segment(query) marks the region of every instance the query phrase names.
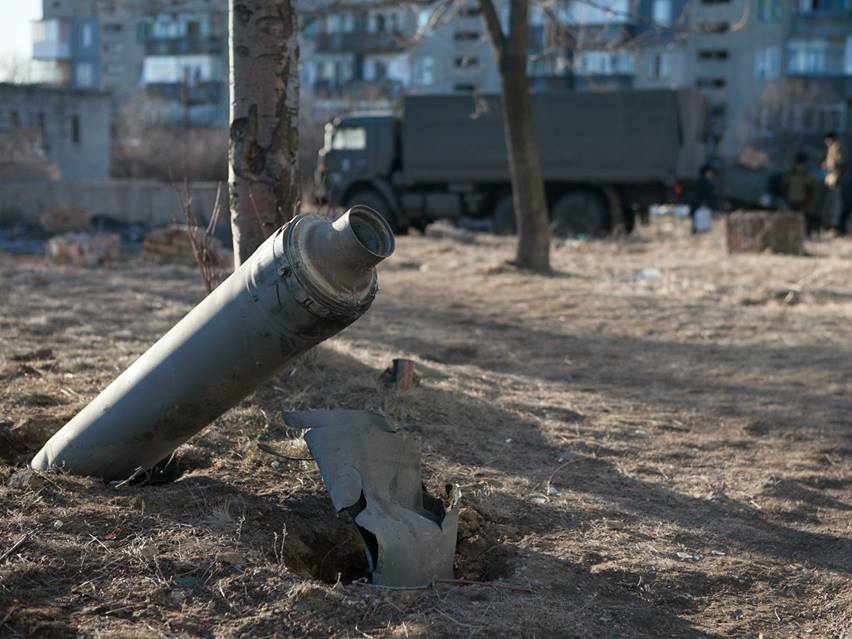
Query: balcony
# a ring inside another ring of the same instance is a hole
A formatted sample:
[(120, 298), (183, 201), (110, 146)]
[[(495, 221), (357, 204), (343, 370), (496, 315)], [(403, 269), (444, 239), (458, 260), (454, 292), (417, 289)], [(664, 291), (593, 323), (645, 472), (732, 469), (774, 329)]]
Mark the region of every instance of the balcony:
[(403, 33), (394, 31), (374, 32), (363, 30), (357, 30), (349, 32), (342, 32), (320, 33), (315, 37), (316, 53), (347, 53), (358, 54), (399, 52), (405, 50), (410, 36)]
[(227, 47), (227, 38), (212, 36), (205, 37), (201, 36), (179, 38), (160, 38), (148, 37), (145, 41), (145, 51), (147, 56), (167, 56), (201, 54), (216, 55), (224, 55)]
[(68, 20), (51, 19), (36, 21), (32, 23), (32, 37), (33, 43), (32, 58), (36, 60), (69, 60), (71, 56), (71, 26)]
[(852, 33), (852, 8), (835, 10), (830, 8), (823, 9), (801, 10), (793, 14), (791, 22), (791, 37), (813, 37), (844, 38)]
[(794, 42), (788, 43), (786, 54), (786, 76), (791, 77), (805, 77), (822, 78), (841, 77), (850, 73), (846, 66), (844, 45), (823, 43), (818, 47), (815, 42), (806, 42), (800, 43)]

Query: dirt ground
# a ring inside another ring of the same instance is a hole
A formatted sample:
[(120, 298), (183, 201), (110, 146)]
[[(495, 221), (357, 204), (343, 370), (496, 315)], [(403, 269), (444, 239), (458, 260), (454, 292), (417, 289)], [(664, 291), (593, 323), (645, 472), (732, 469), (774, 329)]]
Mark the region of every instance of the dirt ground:
[[(59, 269), (38, 258), (0, 255), (0, 454), (0, 636), (7, 637), (684, 637), (846, 637), (852, 620), (852, 240), (809, 242), (807, 257), (727, 256), (721, 231), (692, 239), (683, 223), (662, 219), (629, 239), (559, 244), (554, 248), (552, 277), (525, 275), (503, 264), (512, 254), (512, 241), (482, 236), (473, 244), (419, 237), (400, 238), (396, 255), (380, 268), (380, 293), (370, 313), (339, 336), (301, 358), (179, 450), (181, 476), (169, 484), (117, 487), (70, 475), (30, 475), (21, 468), (40, 444), (202, 298), (201, 282), (193, 269), (126, 263), (97, 270)], [(354, 580), (364, 568), (351, 524), (334, 513), (314, 462), (273, 456), (257, 447), (259, 441), (298, 459), (305, 446), (280, 418), (283, 410), (336, 407), (377, 409), (421, 438), (428, 486), (455, 481), (464, 495), (456, 576), (485, 583), (395, 592)], [(394, 356), (415, 359), (423, 384), (408, 394), (385, 389), (377, 379)]]

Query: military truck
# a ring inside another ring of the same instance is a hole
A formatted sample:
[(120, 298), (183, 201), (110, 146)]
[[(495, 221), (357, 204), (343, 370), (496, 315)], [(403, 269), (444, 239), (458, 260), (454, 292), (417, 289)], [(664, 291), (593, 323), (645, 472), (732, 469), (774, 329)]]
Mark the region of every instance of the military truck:
[[(315, 186), (320, 199), (335, 205), (365, 204), (381, 212), (399, 232), (442, 218), (490, 219), (493, 230), (503, 235), (515, 232), (515, 222), (499, 95), (485, 96), (410, 96), (404, 99), (401, 113), (354, 114), (337, 118), (327, 125), (324, 144), (320, 152)], [(705, 107), (702, 97), (692, 89), (595, 92), (536, 93), (532, 95), (534, 127), (554, 234), (598, 236), (618, 226), (631, 230), (636, 216), (654, 203), (671, 201), (675, 194), (696, 177), (705, 158)]]

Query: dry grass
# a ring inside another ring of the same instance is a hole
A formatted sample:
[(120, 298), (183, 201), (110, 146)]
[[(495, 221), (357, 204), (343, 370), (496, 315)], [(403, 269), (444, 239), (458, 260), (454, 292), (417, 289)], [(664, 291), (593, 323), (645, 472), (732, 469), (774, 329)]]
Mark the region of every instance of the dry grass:
[[(38, 260), (0, 256), (0, 337), (3, 417), (0, 432), (6, 465), (0, 465), (0, 555), (27, 533), (27, 539), (0, 563), (0, 635), (59, 637), (509, 636), (634, 637), (837, 637), (852, 621), (852, 528), (850, 393), (852, 382), (852, 241), (809, 243), (810, 257), (725, 256), (721, 233), (691, 239), (683, 226), (662, 220), (633, 239), (557, 247), (554, 277), (533, 277), (504, 267), (512, 243), (490, 238), (471, 246), (420, 238), (401, 238), (397, 255), (381, 268), (382, 291), (370, 313), (340, 336), (299, 360), (180, 450), (181, 477), (172, 484), (114, 487), (72, 476), (24, 476), (16, 465), (199, 300), (194, 270), (124, 264), (113, 270), (59, 270)], [(433, 488), (445, 479), (460, 483), (464, 501), (456, 576), (531, 587), (533, 594), (476, 586), (397, 592), (346, 582), (362, 569), (352, 529), (334, 514), (314, 463), (273, 456), (257, 447), (258, 440), (296, 459), (305, 455), (297, 433), (282, 426), (281, 410), (335, 407), (371, 408), (406, 426), (423, 440), (425, 476)], [(415, 360), (423, 383), (408, 394), (388, 391), (377, 379), (394, 356)], [(652, 266), (663, 274), (657, 282), (630, 282), (632, 274)]]

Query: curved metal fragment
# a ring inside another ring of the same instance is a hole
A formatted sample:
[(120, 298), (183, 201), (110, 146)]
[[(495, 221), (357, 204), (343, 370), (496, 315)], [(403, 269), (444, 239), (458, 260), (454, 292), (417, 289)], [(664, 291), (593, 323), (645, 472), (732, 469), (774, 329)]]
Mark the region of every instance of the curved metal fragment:
[(291, 427), (311, 429), (305, 434), (306, 443), (317, 463), (336, 510), (349, 512), (361, 534), (371, 569), (373, 583), (390, 586), (421, 586), (430, 584), (437, 578), (452, 578), (458, 525), (460, 493), (455, 486), (447, 485), (446, 504), (425, 493), (422, 482), (419, 445), (404, 430), (392, 427), (383, 416), (366, 411), (348, 410), (285, 412), (285, 422)]

